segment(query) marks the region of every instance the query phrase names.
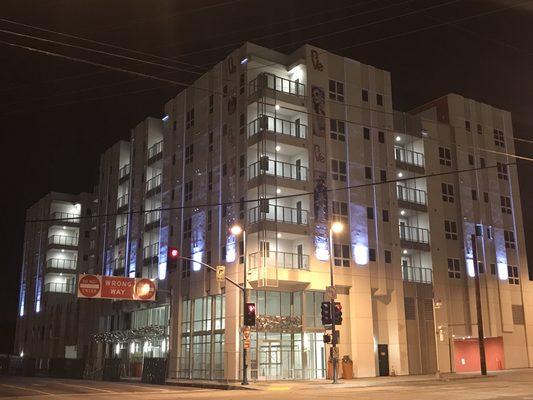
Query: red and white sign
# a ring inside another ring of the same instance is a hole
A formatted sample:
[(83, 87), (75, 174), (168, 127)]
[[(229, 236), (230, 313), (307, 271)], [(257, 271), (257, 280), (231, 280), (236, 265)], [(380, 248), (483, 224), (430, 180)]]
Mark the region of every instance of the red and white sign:
[(80, 275), (78, 281), (78, 288), (77, 293), (79, 298), (96, 298), (130, 300), (155, 301), (157, 287), (156, 282), (146, 278), (134, 278), (114, 276), (88, 275)]

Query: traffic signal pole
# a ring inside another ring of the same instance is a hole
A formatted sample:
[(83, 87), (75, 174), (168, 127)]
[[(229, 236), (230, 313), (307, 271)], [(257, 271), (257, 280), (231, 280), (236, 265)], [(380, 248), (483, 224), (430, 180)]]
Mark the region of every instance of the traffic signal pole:
[(475, 278), (475, 285), (476, 307), (477, 315), (478, 335), (478, 339), (480, 359), (480, 369), (482, 375), (487, 375), (486, 357), (484, 339), (483, 317), (482, 313), (481, 302), (480, 290), (479, 269), (477, 253), (477, 245), (476, 234), (471, 234), (472, 247), (473, 259)]
[[(331, 297), (330, 302), (330, 314), (332, 319), (331, 323), (332, 329), (332, 354), (333, 382), (331, 383), (335, 384), (338, 383), (337, 370), (337, 366), (338, 360), (336, 356), (336, 345), (337, 339), (335, 331), (335, 299)], [(330, 253), (329, 257), (330, 263), (330, 283), (331, 287), (334, 287), (333, 264), (333, 233), (331, 227), (329, 233)]]

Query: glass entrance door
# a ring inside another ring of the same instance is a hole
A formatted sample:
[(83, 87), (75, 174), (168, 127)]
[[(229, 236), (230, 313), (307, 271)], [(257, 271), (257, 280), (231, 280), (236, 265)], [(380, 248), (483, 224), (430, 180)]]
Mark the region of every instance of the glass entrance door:
[(278, 379), (283, 379), (282, 368), (282, 359), (281, 342), (274, 340), (264, 340), (260, 342), (259, 351), (259, 378), (275, 380)]

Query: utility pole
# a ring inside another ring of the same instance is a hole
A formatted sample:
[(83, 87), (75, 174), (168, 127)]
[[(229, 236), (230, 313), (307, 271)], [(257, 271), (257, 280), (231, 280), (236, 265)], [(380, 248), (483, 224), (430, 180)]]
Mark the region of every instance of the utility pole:
[(486, 359), (484, 339), (483, 319), (481, 305), (480, 289), (479, 272), (478, 260), (477, 255), (477, 242), (476, 237), (477, 235), (481, 236), (482, 232), (476, 224), (476, 233), (471, 235), (472, 248), (474, 269), (475, 277), (475, 284), (476, 306), (477, 314), (478, 336), (480, 359), (481, 375), (487, 375)]

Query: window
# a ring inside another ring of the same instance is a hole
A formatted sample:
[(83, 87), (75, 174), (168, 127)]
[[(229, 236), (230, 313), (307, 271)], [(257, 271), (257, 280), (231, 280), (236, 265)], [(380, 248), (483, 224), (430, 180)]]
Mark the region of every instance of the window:
[(465, 121), (465, 128), (467, 132), (471, 132), (471, 125), (470, 121), (466, 120)]
[(477, 124), (477, 130), (478, 134), (483, 134), (483, 128), (481, 124)]
[(367, 127), (363, 127), (363, 136), (365, 140), (370, 140), (370, 129)]
[(225, 85), (223, 87), (223, 97), (227, 97), (228, 91), (228, 87), (229, 86)]
[(468, 161), (469, 165), (473, 165), (472, 166), (475, 164), (474, 160), (474, 156), (470, 154), (468, 156)]
[(192, 219), (191, 217), (184, 219), (183, 236), (184, 239), (191, 238), (192, 234)]
[(243, 73), (241, 73), (239, 79), (239, 92), (240, 94), (244, 94), (245, 90), (245, 74)]
[(192, 199), (193, 191), (193, 182), (192, 180), (185, 183), (184, 194), (184, 200), (187, 201), (191, 200)]
[(519, 285), (520, 283), (519, 275), (519, 271), (517, 266), (514, 266), (508, 265), (508, 272), (509, 284)]
[(225, 176), (227, 175), (227, 165), (225, 162), (222, 166), (222, 175)]
[(188, 164), (193, 162), (194, 147), (192, 143), (191, 145), (187, 146), (185, 150), (185, 164)]
[(497, 162), (497, 166), (498, 178), (502, 180), (508, 180), (508, 174), (507, 165), (499, 162)]
[(378, 133), (378, 141), (381, 143), (385, 143), (385, 136), (384, 132), (380, 131)]
[(172, 125), (173, 129), (173, 131), (176, 131), (177, 127), (177, 121), (174, 120)]
[(367, 219), (374, 219), (374, 209), (371, 207), (367, 207)]
[(447, 220), (445, 220), (444, 223), (445, 237), (446, 239), (457, 240), (457, 225), (455, 221)]
[(239, 176), (243, 177), (245, 174), (245, 156), (243, 153), (239, 158)]
[(240, 135), (244, 135), (245, 131), (245, 118), (244, 114), (240, 114), (239, 121), (239, 133)]
[(376, 261), (376, 250), (372, 248), (369, 248), (369, 261)]
[(416, 310), (415, 299), (411, 297), (405, 297), (404, 300), (404, 305), (405, 319), (408, 320), (416, 320)]
[(485, 168), (486, 166), (485, 158), (481, 157), (480, 158), (480, 166), (481, 168)]
[(514, 233), (513, 231), (504, 230), (504, 235), (505, 247), (511, 249), (515, 249), (516, 245)]
[(471, 192), (472, 199), (473, 201), (477, 201), (478, 200), (477, 191), (478, 190), (472, 189)]
[(214, 95), (210, 95), (209, 98), (209, 114), (212, 114), (214, 111)]
[(332, 175), (332, 179), (337, 181), (346, 182), (347, 178), (347, 172), (346, 161), (336, 160), (331, 160)]
[(365, 167), (365, 178), (368, 179), (372, 179), (372, 168), (370, 167)]
[(448, 148), (443, 147), (439, 147), (439, 161), (441, 165), (447, 166), (451, 166), (451, 150)]
[(244, 220), (244, 218), (245, 202), (244, 197), (241, 197), (239, 201), (239, 218), (240, 220)]
[(386, 170), (380, 170), (380, 179), (382, 182), (386, 182), (387, 180), (387, 174)]
[(496, 264), (492, 263), (490, 265), (490, 271), (491, 275), (496, 275)]
[(505, 148), (505, 144), (504, 133), (500, 130), (494, 129), (494, 142), (495, 146)]
[(510, 197), (504, 196), (500, 196), (501, 204), (501, 209), (502, 213), (511, 214), (512, 214), (512, 210), (511, 201)]
[(368, 90), (364, 89), (363, 88), (361, 93), (362, 95), (362, 101), (367, 102), (368, 102), (369, 99), (369, 95)]
[(488, 192), (484, 192), (483, 194), (484, 200), (485, 203), (489, 203), (489, 194)]
[(482, 261), (478, 261), (478, 272), (481, 273), (485, 273), (485, 269), (484, 264)]
[(342, 266), (343, 267), (350, 267), (350, 252), (349, 245), (345, 244), (334, 244), (333, 247), (334, 265), (338, 267)]
[(335, 100), (340, 102), (344, 102), (344, 83), (332, 80), (329, 80), (329, 97), (331, 100)]
[(487, 226), (486, 233), (487, 231), (487, 238), (488, 240), (492, 240), (494, 237), (493, 227), (491, 226)]
[(382, 216), (383, 222), (389, 222), (389, 211), (384, 209), (383, 211), (382, 209)]
[(524, 325), (525, 323), (524, 309), (523, 305), (514, 305), (513, 303), (512, 308), (513, 324), (518, 325)]
[(330, 135), (331, 139), (342, 141), (344, 142), (346, 140), (345, 133), (345, 125), (344, 121), (342, 121), (334, 119), (330, 119)]
[(210, 192), (213, 188), (213, 173), (214, 172), (210, 171), (208, 173), (208, 189)]
[(383, 106), (383, 95), (379, 94), (376, 94), (376, 99), (377, 105), (382, 106)]
[(186, 128), (189, 128), (194, 127), (194, 108), (192, 108), (192, 109), (186, 112)]
[(239, 264), (243, 264), (244, 262), (245, 257), (244, 248), (244, 243), (241, 239), (238, 244), (239, 252)]
[(207, 213), (206, 221), (206, 225), (207, 231), (211, 231), (212, 227), (212, 210), (208, 210)]
[(389, 263), (389, 265), (392, 261), (392, 255), (390, 250), (385, 250), (384, 253), (385, 263)]
[(333, 220), (341, 222), (345, 224), (348, 224), (348, 204), (345, 202), (336, 201), (332, 201), (332, 212)]
[(449, 278), (460, 279), (461, 277), (459, 259), (452, 258), (448, 258), (447, 260), (448, 266), (448, 272)]
[(213, 131), (210, 131), (208, 137), (208, 151), (211, 152), (213, 151)]
[(441, 184), (442, 194), (442, 200), (445, 202), (454, 203), (454, 198), (455, 200), (454, 193), (454, 186), (451, 184), (443, 183)]
[(190, 260), (182, 259), (182, 278), (189, 277), (191, 272), (191, 262)]

